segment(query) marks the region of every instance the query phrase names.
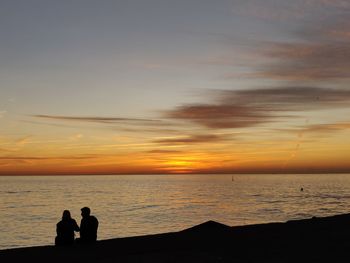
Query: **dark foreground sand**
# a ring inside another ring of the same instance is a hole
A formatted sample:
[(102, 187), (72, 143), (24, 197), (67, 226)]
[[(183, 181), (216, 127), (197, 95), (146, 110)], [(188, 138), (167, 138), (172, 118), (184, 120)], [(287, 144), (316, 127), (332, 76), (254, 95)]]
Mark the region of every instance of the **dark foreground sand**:
[(102, 240), (93, 245), (85, 246), (75, 246), (67, 248), (48, 246), (4, 250), (0, 251), (0, 262), (46, 262), (50, 263), (61, 262), (151, 262), (155, 263), (160, 262), (350, 262), (350, 214), (335, 216), (277, 223), (232, 227), (211, 221), (179, 232), (136, 237)]

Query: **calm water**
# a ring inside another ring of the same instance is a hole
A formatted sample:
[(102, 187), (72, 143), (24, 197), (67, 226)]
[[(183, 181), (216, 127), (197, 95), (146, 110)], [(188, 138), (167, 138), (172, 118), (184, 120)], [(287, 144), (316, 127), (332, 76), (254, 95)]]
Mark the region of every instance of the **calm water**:
[[(63, 209), (69, 209), (76, 220), (80, 223), (80, 208), (88, 205), (100, 222), (98, 238), (102, 239), (176, 231), (210, 220), (215, 220), (230, 225), (239, 225), (296, 219), (345, 213), (349, 212), (350, 204), (350, 174), (330, 174), (328, 175), (233, 175), (173, 175), (139, 175), (117, 176), (44, 176), (10, 177), (0, 177), (0, 249), (27, 246), (52, 244), (55, 236), (55, 225), (60, 220)], [(304, 191), (299, 191), (302, 186)]]

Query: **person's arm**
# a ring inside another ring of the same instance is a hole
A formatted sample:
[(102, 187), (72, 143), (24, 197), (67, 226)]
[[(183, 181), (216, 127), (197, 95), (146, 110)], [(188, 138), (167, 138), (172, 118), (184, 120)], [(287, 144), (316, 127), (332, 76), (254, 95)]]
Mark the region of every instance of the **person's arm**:
[(76, 221), (74, 219), (74, 226), (73, 224), (74, 228), (74, 231), (79, 232), (80, 230), (80, 229)]
[(96, 217), (93, 217), (94, 221), (93, 219), (95, 231), (97, 232), (98, 227), (99, 223)]

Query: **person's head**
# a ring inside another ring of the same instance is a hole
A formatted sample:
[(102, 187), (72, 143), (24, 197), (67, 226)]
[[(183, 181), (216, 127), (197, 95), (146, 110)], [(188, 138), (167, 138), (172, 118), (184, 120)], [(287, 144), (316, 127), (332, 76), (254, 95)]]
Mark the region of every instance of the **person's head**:
[(71, 215), (69, 210), (65, 210), (63, 211), (62, 220), (66, 220), (71, 219)]
[(81, 215), (82, 217), (86, 217), (90, 216), (90, 208), (88, 207), (85, 207), (81, 208)]

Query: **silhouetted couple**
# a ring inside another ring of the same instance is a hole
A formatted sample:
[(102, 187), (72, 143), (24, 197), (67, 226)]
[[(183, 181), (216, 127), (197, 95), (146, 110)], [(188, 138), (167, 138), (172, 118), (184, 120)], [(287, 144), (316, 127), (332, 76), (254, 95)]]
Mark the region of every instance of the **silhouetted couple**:
[[(55, 245), (59, 246), (70, 245), (74, 244), (75, 241), (80, 244), (86, 244), (96, 242), (97, 238), (98, 221), (96, 217), (90, 214), (90, 208), (84, 206), (81, 210), (81, 215), (82, 217), (80, 227), (78, 226), (76, 221), (72, 218), (69, 210), (64, 210), (63, 214), (62, 219), (59, 223), (57, 223), (56, 229), (57, 235), (55, 239)], [(75, 232), (80, 232), (80, 238), (75, 239)]]

